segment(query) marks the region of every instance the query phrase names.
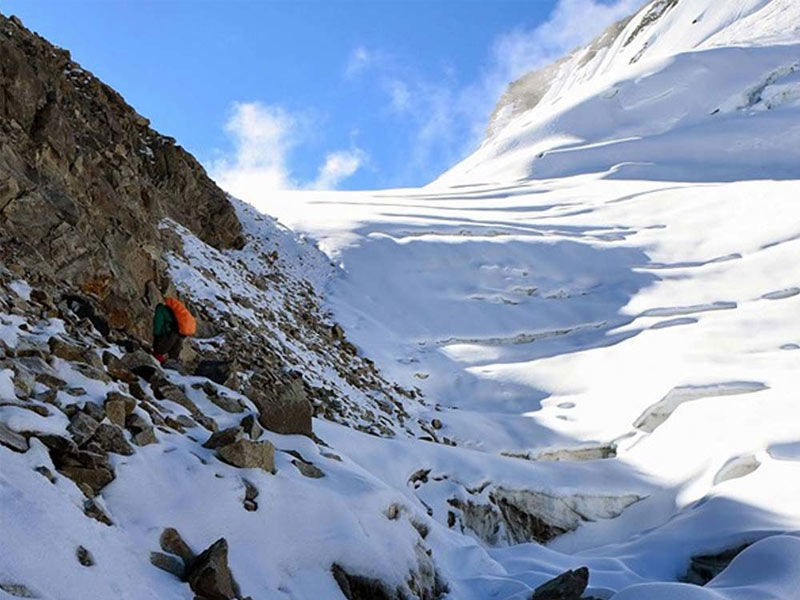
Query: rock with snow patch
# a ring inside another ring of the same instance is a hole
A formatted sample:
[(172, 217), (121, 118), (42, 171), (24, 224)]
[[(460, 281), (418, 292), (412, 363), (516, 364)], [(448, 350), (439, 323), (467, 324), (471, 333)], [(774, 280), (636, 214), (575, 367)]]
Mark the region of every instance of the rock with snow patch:
[(263, 441), (257, 442), (245, 439), (241, 439), (231, 444), (217, 448), (217, 454), (222, 460), (234, 466), (241, 468), (258, 468), (271, 473), (275, 473), (274, 447), (269, 441)]
[(529, 600), (581, 600), (582, 595), (588, 585), (589, 573), (588, 568), (582, 566), (581, 568), (567, 571), (537, 587)]

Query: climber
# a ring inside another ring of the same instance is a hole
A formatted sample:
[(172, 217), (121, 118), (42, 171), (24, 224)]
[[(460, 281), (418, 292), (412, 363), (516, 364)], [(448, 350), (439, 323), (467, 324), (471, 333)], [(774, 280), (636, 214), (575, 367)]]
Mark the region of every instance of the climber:
[(164, 363), (169, 358), (177, 360), (180, 354), (184, 338), (195, 335), (196, 329), (196, 321), (187, 308), (178, 299), (167, 297), (163, 304), (158, 304), (155, 310), (153, 328), (153, 354), (160, 363)]

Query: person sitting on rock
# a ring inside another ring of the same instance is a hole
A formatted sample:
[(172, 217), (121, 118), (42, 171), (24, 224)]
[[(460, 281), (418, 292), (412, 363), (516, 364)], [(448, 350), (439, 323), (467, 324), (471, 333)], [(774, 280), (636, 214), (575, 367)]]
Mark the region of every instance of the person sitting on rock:
[(163, 304), (158, 304), (155, 310), (153, 328), (153, 354), (162, 365), (168, 358), (178, 360), (181, 352), (184, 338), (195, 335), (196, 329), (196, 320), (184, 304), (175, 298), (167, 297)]

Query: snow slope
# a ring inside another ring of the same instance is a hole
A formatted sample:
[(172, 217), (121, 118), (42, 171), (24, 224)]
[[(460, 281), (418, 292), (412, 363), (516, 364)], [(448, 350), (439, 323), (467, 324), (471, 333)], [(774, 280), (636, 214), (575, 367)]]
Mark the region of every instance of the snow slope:
[[(424, 189), (353, 193), (296, 192), (255, 202), (291, 227), (314, 237), (342, 270), (328, 286), (327, 300), (353, 340), (391, 376), (406, 385), (418, 385), (435, 405), (422, 413), (443, 423), (439, 435), (457, 442), (456, 449), (410, 442), (351, 439), (352, 433), (325, 426), (324, 434), (358, 463), (393, 486), (402, 486), (413, 464), (430, 471), (430, 479), (409, 492), (424, 502), (445, 528), (455, 499), (490, 505), (487, 490), (528, 490), (565, 498), (581, 493), (598, 516), (542, 546), (516, 543), (512, 534), (464, 531), (480, 540), (499, 567), (492, 575), (476, 573), (456, 584), (454, 597), (514, 597), (562, 569), (589, 564), (594, 595), (619, 598), (795, 598), (800, 585), (800, 558), (795, 537), (769, 538), (741, 554), (724, 574), (704, 589), (674, 582), (686, 572), (691, 556), (713, 553), (800, 528), (800, 469), (796, 449), (800, 436), (796, 381), (800, 360), (800, 86), (800, 4), (787, 0), (661, 0), (647, 4), (605, 47), (577, 52), (564, 63), (538, 105), (519, 108), (476, 152)], [(642, 498), (610, 519), (619, 498), (628, 494)]]

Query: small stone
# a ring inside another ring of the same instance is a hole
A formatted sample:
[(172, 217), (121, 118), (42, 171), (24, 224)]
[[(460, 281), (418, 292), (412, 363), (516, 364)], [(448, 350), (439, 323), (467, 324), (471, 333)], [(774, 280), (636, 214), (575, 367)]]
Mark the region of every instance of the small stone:
[(137, 376), (130, 370), (124, 364), (119, 358), (106, 350), (103, 354), (102, 360), (106, 367), (107, 372), (116, 380), (131, 384), (137, 381)]
[(114, 524), (105, 512), (93, 497), (87, 497), (84, 502), (83, 509), (85, 515), (98, 521), (108, 526), (110, 526)]
[(431, 427), (432, 425), (433, 429), (438, 430), (442, 429), (443, 425), (441, 421), (437, 418), (433, 418), (431, 422)]
[(84, 546), (81, 545), (76, 548), (76, 556), (78, 561), (82, 566), (86, 567), (90, 567), (96, 565), (92, 555)]
[(172, 574), (181, 579), (183, 579), (185, 570), (184, 563), (174, 556), (158, 552), (151, 552), (149, 557), (152, 565), (164, 571)]
[(387, 509), (385, 514), (389, 520), (395, 520), (400, 517), (401, 510), (401, 506), (396, 503), (392, 503)]
[(244, 439), (240, 439), (232, 444), (226, 446), (220, 447), (217, 451), (218, 456), (227, 463), (240, 468), (259, 468), (271, 473), (275, 473), (274, 452), (275, 450), (273, 445), (267, 441), (256, 442)]
[(243, 502), (244, 508), (249, 511), (253, 511), (257, 510), (258, 506), (257, 502), (255, 501), (259, 494), (258, 488), (247, 479), (242, 479), (245, 486), (245, 498)]
[(311, 463), (298, 460), (293, 460), (292, 463), (300, 472), (300, 473), (306, 477), (313, 478), (321, 478), (325, 476), (324, 472), (320, 469)]
[(43, 465), (41, 465), (34, 468), (34, 471), (38, 472), (49, 480), (51, 484), (56, 484), (56, 477), (49, 468)]
[(50, 373), (45, 372), (41, 373), (36, 373), (36, 381), (41, 384), (45, 386), (54, 390), (62, 390), (67, 387), (67, 383), (63, 380), (56, 376)]
[(165, 528), (162, 533), (159, 539), (160, 546), (163, 551), (179, 557), (187, 564), (192, 561), (195, 557), (194, 553), (183, 539), (179, 532), (173, 528)]
[(2, 423), (0, 423), (0, 444), (8, 448), (17, 452), (23, 453), (27, 451), (29, 447), (28, 442), (25, 437), (15, 432), (7, 427)]
[(259, 423), (255, 415), (250, 414), (241, 419), (240, 425), (251, 440), (256, 440), (263, 434), (263, 429)]

